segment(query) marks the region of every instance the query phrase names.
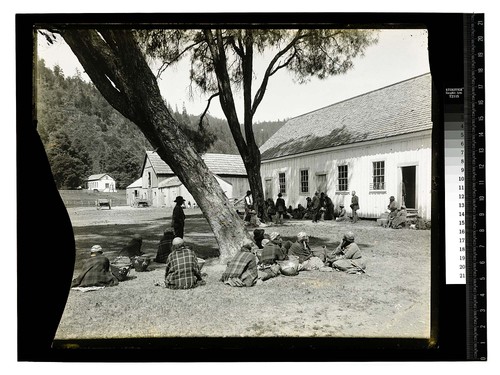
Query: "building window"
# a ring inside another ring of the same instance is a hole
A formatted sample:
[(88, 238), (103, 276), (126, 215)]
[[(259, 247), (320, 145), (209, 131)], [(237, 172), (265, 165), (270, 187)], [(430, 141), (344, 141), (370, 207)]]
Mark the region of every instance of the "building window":
[(148, 187), (151, 187), (151, 172), (148, 172)]
[(373, 181), (372, 190), (385, 190), (385, 162), (383, 161), (376, 161), (378, 162), (373, 162)]
[(306, 169), (304, 170), (300, 170), (300, 193), (309, 193), (309, 179), (308, 170)]
[(285, 173), (279, 173), (278, 177), (279, 181), (279, 193), (286, 194), (286, 182)]
[(348, 166), (346, 165), (340, 165), (342, 166), (338, 166), (338, 186), (337, 190), (340, 191), (348, 191)]

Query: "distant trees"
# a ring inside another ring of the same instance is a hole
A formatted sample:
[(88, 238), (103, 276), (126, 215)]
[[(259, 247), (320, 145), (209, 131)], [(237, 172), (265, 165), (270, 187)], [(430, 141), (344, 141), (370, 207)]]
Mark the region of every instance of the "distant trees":
[(72, 189), (82, 185), (91, 174), (108, 173), (117, 181), (117, 188), (123, 189), (138, 178), (144, 157), (144, 151), (151, 148), (148, 142), (136, 126), (112, 108), (92, 84), (85, 82), (77, 75), (73, 77), (66, 77), (58, 65), (52, 70), (46, 67), (44, 60), (39, 60), (38, 65), (37, 105), (38, 109), (38, 130), (48, 156), (56, 185), (60, 189)]
[[(38, 63), (38, 130), (49, 158), (56, 184), (60, 189), (72, 189), (82, 185), (90, 174), (108, 173), (116, 180), (118, 189), (123, 189), (138, 178), (146, 149), (152, 149), (148, 141), (135, 125), (118, 112), (107, 102), (93, 85), (84, 81), (79, 74), (67, 77), (57, 64), (53, 69), (47, 68), (41, 59)], [(237, 154), (238, 150), (231, 135), (226, 120), (207, 116), (210, 126), (199, 129), (199, 116), (188, 114), (184, 106), (181, 112), (174, 110), (167, 103), (167, 106), (186, 134), (192, 141), (196, 150), (201, 153), (206, 152)], [(255, 123), (256, 143), (261, 144), (283, 125), (284, 121)]]

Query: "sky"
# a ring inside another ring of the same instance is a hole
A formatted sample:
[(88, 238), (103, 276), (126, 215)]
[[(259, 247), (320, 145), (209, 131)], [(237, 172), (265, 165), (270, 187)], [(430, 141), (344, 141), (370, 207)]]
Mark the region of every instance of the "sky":
[[(377, 89), (429, 72), (429, 65), (427, 45), (427, 31), (423, 29), (379, 30), (379, 42), (367, 48), (364, 55), (354, 59), (354, 67), (345, 74), (322, 80), (315, 78), (305, 84), (294, 83), (292, 75), (284, 68), (271, 78), (263, 100), (254, 117), (254, 122), (281, 120), (294, 117), (373, 90)], [(195, 91), (190, 97), (189, 64), (185, 59), (169, 69), (160, 77), (159, 84), (162, 95), (171, 106), (180, 110), (185, 106), (189, 114), (198, 115), (202, 113), (206, 106), (208, 95), (203, 96)], [(56, 44), (49, 46), (43, 37), (39, 37), (38, 55), (45, 60), (47, 66), (51, 68), (56, 64), (60, 66), (66, 76), (73, 76), (78, 71), (82, 73), (84, 79), (88, 79), (83, 69), (69, 47), (60, 38)], [(217, 100), (212, 100), (209, 113), (214, 117), (225, 118)], [(270, 58), (266, 56), (255, 62), (255, 75), (259, 77), (259, 72), (263, 72)], [(235, 93), (237, 109), (242, 109), (241, 92)], [(241, 123), (243, 119), (242, 110), (237, 111)], [(253, 86), (255, 90), (259, 82), (255, 82)]]

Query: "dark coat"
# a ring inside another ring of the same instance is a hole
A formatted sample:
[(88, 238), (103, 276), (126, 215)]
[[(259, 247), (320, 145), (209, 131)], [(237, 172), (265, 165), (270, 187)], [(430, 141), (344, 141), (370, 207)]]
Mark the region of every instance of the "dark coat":
[(174, 236), (177, 237), (183, 238), (184, 231), (184, 227), (185, 215), (182, 207), (180, 204), (176, 204), (176, 205), (173, 210), (172, 219), (172, 223), (171, 225), (174, 231)]
[(72, 281), (71, 287), (81, 287), (104, 286), (114, 286), (118, 284), (118, 280), (110, 273), (110, 263), (108, 258), (101, 254), (100, 255), (92, 256), (84, 262), (81, 273)]

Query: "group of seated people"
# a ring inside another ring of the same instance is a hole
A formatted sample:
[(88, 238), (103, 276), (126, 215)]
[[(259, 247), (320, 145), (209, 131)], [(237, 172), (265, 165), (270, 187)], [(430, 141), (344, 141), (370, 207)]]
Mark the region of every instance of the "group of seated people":
[(298, 233), (296, 242), (283, 241), (279, 233), (274, 232), (269, 236), (265, 236), (262, 229), (256, 229), (254, 233), (254, 242), (250, 241), (246, 242), (232, 260), (228, 262), (227, 267), (221, 278), (225, 284), (238, 287), (250, 287), (282, 274), (288, 276), (294, 276), (303, 271), (310, 271), (314, 270), (325, 271), (337, 270), (349, 273), (365, 273), (366, 264), (357, 245), (354, 241), (354, 234), (350, 232), (345, 233), (340, 244), (334, 249), (328, 250), (325, 245), (319, 250), (312, 250), (309, 244), (309, 236), (304, 232)]
[[(247, 238), (240, 250), (229, 262), (220, 280), (226, 284), (237, 287), (249, 287), (263, 282), (269, 279), (280, 275), (293, 276), (302, 271), (309, 271), (313, 270), (328, 271), (336, 270), (351, 273), (364, 273), (366, 266), (359, 247), (354, 241), (354, 234), (350, 232), (345, 233), (340, 244), (334, 249), (328, 250), (325, 245), (319, 250), (312, 250), (309, 244), (309, 236), (304, 232), (299, 232), (295, 242), (283, 241), (280, 234), (276, 232), (266, 235), (263, 229), (255, 229), (254, 234), (254, 242)], [(127, 268), (127, 264), (117, 265), (116, 260), (126, 258), (132, 262), (142, 257), (144, 253), (139, 249), (142, 242), (140, 236), (136, 235), (115, 260), (113, 265), (104, 254), (101, 245), (94, 245), (90, 251), (90, 258), (84, 262), (81, 273), (72, 282), (72, 287), (84, 288), (89, 287), (109, 287), (118, 285), (119, 281), (123, 281), (123, 269)], [(200, 263), (201, 259), (197, 257), (195, 252), (188, 247), (182, 238), (174, 237), (171, 243), (171, 250), (165, 260), (165, 287), (171, 289), (189, 289), (206, 284), (202, 276)]]

